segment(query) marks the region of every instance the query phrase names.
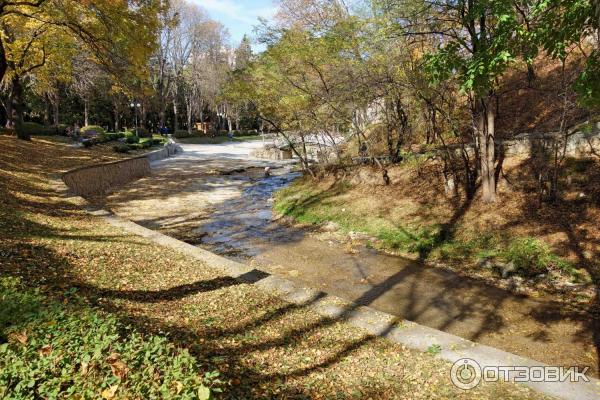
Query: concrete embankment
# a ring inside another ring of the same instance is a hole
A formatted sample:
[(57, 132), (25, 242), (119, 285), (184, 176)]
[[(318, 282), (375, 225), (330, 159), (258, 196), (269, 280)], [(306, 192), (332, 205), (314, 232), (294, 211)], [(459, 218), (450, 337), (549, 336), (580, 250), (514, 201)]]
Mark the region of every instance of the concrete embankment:
[(78, 168), (67, 172), (62, 177), (63, 181), (74, 194), (84, 197), (99, 195), (103, 194), (113, 187), (125, 184), (149, 175), (151, 170), (150, 166), (151, 162), (157, 161), (168, 158), (182, 152), (181, 147), (174, 143), (169, 143), (161, 149), (138, 157), (112, 162)]

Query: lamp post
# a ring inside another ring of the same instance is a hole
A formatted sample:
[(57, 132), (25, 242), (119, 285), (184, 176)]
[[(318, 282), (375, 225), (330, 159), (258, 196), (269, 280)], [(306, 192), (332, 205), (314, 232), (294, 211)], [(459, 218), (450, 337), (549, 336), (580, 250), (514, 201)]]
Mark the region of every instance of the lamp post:
[(130, 107), (134, 110), (135, 120), (135, 130), (136, 136), (138, 133), (138, 109), (142, 108), (140, 103), (131, 102)]

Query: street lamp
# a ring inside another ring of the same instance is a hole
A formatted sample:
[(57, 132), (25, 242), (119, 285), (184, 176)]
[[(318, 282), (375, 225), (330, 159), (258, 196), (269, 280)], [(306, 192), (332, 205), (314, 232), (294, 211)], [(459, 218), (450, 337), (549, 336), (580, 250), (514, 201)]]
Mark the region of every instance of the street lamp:
[(135, 120), (135, 130), (136, 136), (138, 133), (138, 109), (142, 108), (141, 107), (141, 104), (132, 102), (130, 105), (130, 107), (134, 110)]

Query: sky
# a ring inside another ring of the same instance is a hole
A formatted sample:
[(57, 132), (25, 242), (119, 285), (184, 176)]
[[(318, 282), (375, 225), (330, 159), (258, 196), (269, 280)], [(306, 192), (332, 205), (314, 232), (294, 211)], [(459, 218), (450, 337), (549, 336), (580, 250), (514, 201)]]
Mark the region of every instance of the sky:
[(192, 0), (193, 3), (197, 4), (206, 10), (214, 20), (217, 20), (227, 27), (231, 35), (233, 43), (236, 44), (240, 42), (244, 34), (252, 35), (253, 25), (258, 25), (258, 17), (270, 19), (275, 15), (276, 8), (272, 0)]

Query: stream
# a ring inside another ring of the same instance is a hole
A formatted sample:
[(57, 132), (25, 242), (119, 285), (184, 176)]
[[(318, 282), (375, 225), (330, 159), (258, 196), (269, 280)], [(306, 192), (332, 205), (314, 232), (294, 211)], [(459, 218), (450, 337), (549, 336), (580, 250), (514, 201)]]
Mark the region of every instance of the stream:
[[(272, 209), (274, 192), (288, 185), (299, 176), (290, 163), (280, 163), (236, 157), (200, 154), (169, 160), (156, 166), (152, 176), (125, 186), (107, 198), (107, 205), (117, 213), (143, 225), (238, 261), (251, 264), (257, 268), (366, 306), (370, 306), (411, 321), (553, 365), (572, 365), (589, 366), (592, 373), (598, 375), (597, 345), (600, 341), (600, 324), (586, 313), (570, 311), (548, 298), (527, 298), (445, 269), (428, 267), (413, 260), (377, 252), (359, 241), (338, 240), (339, 236), (313, 229), (309, 230), (282, 223), (274, 215)], [(264, 166), (274, 167), (272, 176), (264, 177)]]

